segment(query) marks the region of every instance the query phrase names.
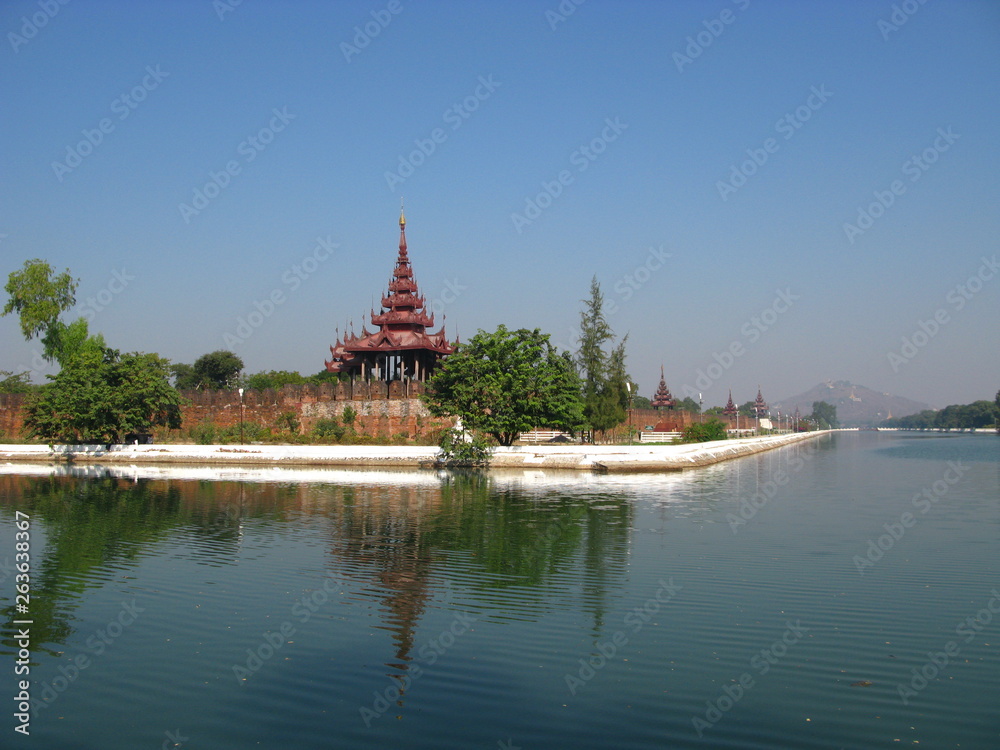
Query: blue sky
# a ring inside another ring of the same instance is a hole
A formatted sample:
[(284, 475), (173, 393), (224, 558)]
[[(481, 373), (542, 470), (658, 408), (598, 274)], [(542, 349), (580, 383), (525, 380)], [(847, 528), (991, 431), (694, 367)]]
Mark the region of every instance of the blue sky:
[[(451, 331), (467, 338), (480, 328), (539, 327), (568, 349), (592, 275), (602, 283), (615, 332), (629, 335), (629, 370), (647, 396), (655, 389), (661, 363), (674, 393), (702, 391), (707, 404), (753, 398), (759, 382), (770, 401), (793, 395), (827, 379), (841, 379), (940, 405), (993, 397), (998, 381), (1000, 130), (1000, 4), (993, 2), (606, 2), (306, 2), (179, 0), (143, 3), (34, 1), (0, 5), (0, 275), (37, 256), (80, 277), (77, 310), (117, 349), (151, 351), (181, 363), (222, 347), (238, 352), (250, 373), (271, 368), (318, 372), (340, 327), (360, 319), (383, 292), (395, 260), (400, 199), (405, 197), (409, 249), (420, 287)], [(31, 370), (37, 344), (23, 341), (14, 318), (0, 318), (0, 370)]]

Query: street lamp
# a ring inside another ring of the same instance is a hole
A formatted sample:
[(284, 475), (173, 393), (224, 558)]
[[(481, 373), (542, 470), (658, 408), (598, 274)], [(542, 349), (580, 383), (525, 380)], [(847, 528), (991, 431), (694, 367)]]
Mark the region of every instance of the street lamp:
[(699, 407), (699, 413), (700, 419), (699, 421), (703, 423), (703, 413), (702, 404), (703, 406), (702, 394), (703, 393), (699, 392), (699, 401), (698, 399)]
[(244, 392), (244, 388), (240, 387), (238, 391), (240, 399), (240, 442), (242, 446), (244, 443), (244, 404), (243, 400)]
[(630, 381), (626, 383), (628, 394), (628, 421), (629, 443), (630, 447), (633, 443), (632, 434), (632, 399), (633, 385)]

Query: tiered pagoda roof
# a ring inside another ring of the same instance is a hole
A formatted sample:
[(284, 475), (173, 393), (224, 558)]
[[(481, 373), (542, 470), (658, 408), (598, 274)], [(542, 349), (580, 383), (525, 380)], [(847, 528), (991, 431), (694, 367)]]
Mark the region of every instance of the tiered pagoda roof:
[(753, 406), (755, 412), (758, 417), (763, 417), (768, 410), (768, 406), (764, 401), (759, 385), (758, 387), (758, 393)]
[(738, 409), (734, 403), (732, 397), (731, 389), (730, 388), (728, 402), (723, 410), (723, 414), (730, 416), (737, 414)]
[(654, 409), (663, 409), (672, 410), (675, 406), (675, 402), (670, 391), (665, 382), (663, 367), (661, 364), (661, 376), (658, 388), (652, 400), (651, 404)]
[(399, 222), (400, 236), (398, 255), (387, 293), (381, 297), (381, 310), (377, 313), (371, 309), (370, 324), (379, 327), (377, 331), (369, 332), (363, 322), (361, 334), (345, 333), (342, 341), (338, 334), (336, 344), (330, 347), (331, 359), (325, 362), (327, 371), (336, 373), (358, 371), (363, 376), (370, 373), (383, 380), (394, 379), (393, 375), (423, 380), (429, 373), (438, 359), (455, 352), (455, 346), (447, 340), (444, 325), (436, 332), (429, 331), (435, 324), (434, 314), (427, 315), (425, 297), (420, 295), (408, 254), (405, 232), (405, 216), (401, 210)]

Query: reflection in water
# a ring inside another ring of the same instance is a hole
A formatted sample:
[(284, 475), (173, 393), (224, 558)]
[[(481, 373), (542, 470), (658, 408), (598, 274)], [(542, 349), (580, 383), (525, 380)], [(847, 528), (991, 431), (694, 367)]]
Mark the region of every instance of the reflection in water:
[[(570, 497), (549, 486), (529, 491), (518, 481), (482, 473), (408, 474), (408, 480), (385, 484), (382, 472), (363, 482), (364, 472), (351, 472), (350, 480), (306, 483), (266, 483), (235, 481), (195, 481), (115, 476), (119, 471), (87, 468), (48, 476), (0, 475), (1, 506), (12, 516), (14, 505), (31, 515), (35, 531), (31, 609), (36, 647), (56, 656), (72, 634), (73, 611), (87, 589), (124, 576), (144, 557), (185, 546), (205, 565), (231, 565), (239, 560), (246, 529), (252, 525), (258, 544), (267, 534), (312, 518), (325, 524), (330, 570), (352, 582), (351, 597), (378, 597), (383, 627), (392, 633), (395, 651), (384, 662), (401, 677), (413, 659), (415, 632), (427, 606), (445, 588), (445, 601), (437, 606), (477, 610), (477, 616), (500, 620), (535, 620), (552, 607), (553, 597), (579, 596), (597, 634), (603, 629), (609, 591), (625, 574), (632, 509), (622, 493), (599, 491)], [(12, 648), (14, 609), (12, 601), (4, 609), (4, 647)], [(570, 575), (586, 581), (584, 591), (571, 591)], [(461, 589), (463, 602), (454, 601), (455, 589)]]

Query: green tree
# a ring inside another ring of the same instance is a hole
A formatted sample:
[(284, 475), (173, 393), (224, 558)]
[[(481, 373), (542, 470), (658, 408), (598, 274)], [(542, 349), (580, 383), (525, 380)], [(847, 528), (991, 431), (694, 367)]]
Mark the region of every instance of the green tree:
[(48, 263), (38, 259), (25, 261), (21, 270), (10, 273), (5, 288), (9, 298), (3, 309), (3, 315), (17, 313), (22, 332), (27, 340), (40, 336), (43, 346), (43, 357), (62, 366), (71, 358), (86, 348), (96, 351), (103, 350), (105, 343), (102, 336), (90, 336), (87, 320), (82, 317), (67, 325), (60, 320), (60, 314), (75, 305), (75, 292), (79, 282), (71, 277), (68, 269), (58, 276)]
[[(330, 372), (324, 369), (313, 375), (308, 376), (305, 378), (306, 382), (313, 384), (320, 384), (329, 382), (334, 383), (338, 382), (341, 378), (341, 374)], [(345, 379), (349, 378), (348, 373), (343, 373)]]
[(676, 403), (676, 408), (694, 413), (701, 413), (701, 406), (695, 401), (691, 397), (687, 396)]
[(308, 380), (297, 372), (283, 370), (279, 371), (272, 370), (270, 371), (262, 372), (249, 375), (245, 378), (245, 387), (258, 390), (271, 389), (279, 389), (286, 385), (301, 385), (306, 384)]
[(28, 372), (16, 373), (9, 371), (0, 370), (0, 394), (15, 394), (32, 392), (34, 389), (30, 381), (30, 375)]
[(608, 353), (604, 348), (616, 339), (604, 313), (604, 296), (595, 275), (591, 281), (590, 296), (583, 301), (584, 307), (581, 313), (579, 346), (575, 360), (582, 383), (583, 410), (585, 422), (592, 430), (607, 431), (626, 420), (629, 397), (627, 385), (630, 381), (625, 369), (625, 345), (627, 336)]
[(58, 320), (54, 321), (43, 338), (44, 356), (51, 361), (58, 362), (59, 366), (64, 366), (70, 359), (86, 350), (99, 353), (106, 348), (106, 342), (101, 334), (90, 335), (88, 321), (82, 317), (67, 325)]
[(645, 396), (637, 395), (633, 396), (632, 403), (633, 408), (647, 410), (652, 408), (651, 400)]
[(83, 443), (117, 443), (128, 433), (148, 432), (155, 425), (163, 425), (173, 428), (180, 427), (180, 396), (168, 383), (168, 362), (155, 354), (139, 353), (120, 354), (117, 350), (105, 348), (99, 351), (89, 348), (70, 359), (52, 379), (26, 407), (25, 423), (30, 435), (54, 442)]
[(199, 388), (201, 385), (200, 377), (196, 374), (192, 365), (183, 363), (179, 363), (170, 365), (170, 373), (174, 380), (174, 386), (179, 390), (186, 390)]
[(193, 389), (226, 389), (234, 387), (238, 374), (244, 367), (243, 360), (234, 353), (227, 350), (219, 350), (200, 356), (193, 365), (179, 364), (171, 366), (171, 373), (175, 379), (175, 387), (180, 390)]
[(815, 420), (821, 429), (836, 428), (839, 424), (836, 413), (836, 406), (830, 404), (824, 401), (814, 401), (812, 407), (812, 413), (809, 418)]
[(75, 297), (78, 281), (73, 279), (68, 269), (56, 276), (54, 270), (47, 262), (39, 259), (26, 260), (21, 270), (10, 273), (5, 288), (9, 298), (3, 309), (3, 315), (18, 313), (22, 334), (29, 340), (45, 334), (58, 319), (62, 312), (72, 307), (76, 301)]
[(454, 415), (460, 416), (465, 427), (491, 436), (501, 445), (510, 446), (521, 432), (538, 427), (546, 427), (575, 431), (584, 426), (579, 380), (569, 353), (556, 351), (548, 337), (537, 329), (509, 331), (502, 325), (493, 333), (480, 331), (446, 360), (427, 384), (427, 393), (422, 396), (435, 416)]

